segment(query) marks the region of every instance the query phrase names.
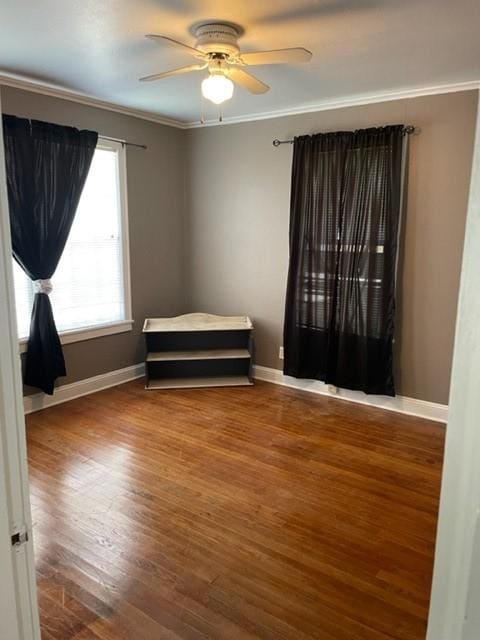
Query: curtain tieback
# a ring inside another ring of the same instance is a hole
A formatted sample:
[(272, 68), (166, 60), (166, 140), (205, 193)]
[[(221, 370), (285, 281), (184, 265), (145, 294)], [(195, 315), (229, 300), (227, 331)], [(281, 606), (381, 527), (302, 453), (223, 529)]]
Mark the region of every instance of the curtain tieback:
[(53, 289), (53, 287), (50, 279), (38, 279), (33, 281), (34, 293), (43, 293), (49, 295)]

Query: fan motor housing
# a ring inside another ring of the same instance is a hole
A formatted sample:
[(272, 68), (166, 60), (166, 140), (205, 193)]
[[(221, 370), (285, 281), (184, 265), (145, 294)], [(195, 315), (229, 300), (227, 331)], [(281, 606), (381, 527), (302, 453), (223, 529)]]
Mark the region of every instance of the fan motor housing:
[(195, 30), (195, 35), (197, 39), (196, 43), (196, 47), (206, 53), (218, 53), (227, 55), (232, 57), (238, 55), (240, 51), (237, 40), (240, 35), (240, 31), (233, 25), (222, 23), (211, 23), (202, 25)]

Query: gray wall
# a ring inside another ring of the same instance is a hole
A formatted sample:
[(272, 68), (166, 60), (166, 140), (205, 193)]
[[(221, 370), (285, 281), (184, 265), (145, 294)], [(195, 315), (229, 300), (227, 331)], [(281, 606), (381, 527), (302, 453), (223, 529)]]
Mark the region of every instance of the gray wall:
[(278, 350), (282, 342), (285, 284), (288, 265), (288, 234), (291, 146), (272, 148), (272, 138), (288, 138), (299, 134), (403, 122), (421, 127), (421, 135), (410, 137), (407, 210), (400, 267), (397, 344), (397, 388), (401, 395), (447, 403), (452, 354), (456, 306), (476, 114), (477, 92), (473, 91), (354, 107), (241, 124), (183, 131), (97, 108), (2, 86), (3, 112), (96, 130), (102, 134), (147, 144), (148, 150), (127, 150), (127, 168), (134, 331), (64, 346), (68, 375), (58, 382), (64, 384), (141, 362), (144, 355), (141, 327), (146, 315), (168, 316), (190, 311), (251, 315), (256, 325), (257, 364), (281, 369)]
[(131, 332), (65, 345), (64, 350), (68, 375), (58, 381), (60, 385), (142, 362), (144, 356), (142, 325), (145, 317), (175, 315), (182, 312), (185, 306), (182, 268), (184, 209), (184, 176), (183, 131), (108, 111), (3, 86), (1, 92), (3, 112), (11, 114), (96, 130), (101, 134), (148, 145), (146, 151), (132, 148), (127, 150), (127, 174), (131, 272), (132, 305), (135, 324)]
[(288, 264), (288, 234), (291, 146), (272, 147), (272, 140), (307, 133), (398, 123), (412, 124), (421, 128), (421, 135), (410, 137), (408, 196), (400, 271), (397, 331), (397, 389), (401, 395), (447, 404), (452, 355), (457, 298), (476, 116), (477, 91), (460, 93), (388, 102), (234, 125), (198, 129), (187, 131), (187, 183), (185, 275), (190, 309), (223, 314), (249, 314), (254, 321), (256, 329), (257, 364), (281, 369), (278, 353), (282, 340), (285, 286)]

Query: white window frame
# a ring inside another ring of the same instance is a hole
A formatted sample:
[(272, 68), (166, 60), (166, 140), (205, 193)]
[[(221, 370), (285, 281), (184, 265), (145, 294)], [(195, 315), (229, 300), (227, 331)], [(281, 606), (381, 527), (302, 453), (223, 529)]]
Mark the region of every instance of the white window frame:
[[(120, 223), (122, 242), (122, 262), (125, 309), (126, 320), (116, 322), (90, 326), (59, 332), (60, 341), (62, 345), (91, 339), (104, 336), (131, 331), (134, 323), (132, 315), (130, 271), (129, 232), (128, 215), (127, 174), (125, 145), (121, 142), (99, 139), (96, 149), (115, 150), (118, 155), (118, 173), (117, 188), (120, 206)], [(28, 344), (28, 338), (21, 338), (19, 342), (20, 353), (26, 353)]]

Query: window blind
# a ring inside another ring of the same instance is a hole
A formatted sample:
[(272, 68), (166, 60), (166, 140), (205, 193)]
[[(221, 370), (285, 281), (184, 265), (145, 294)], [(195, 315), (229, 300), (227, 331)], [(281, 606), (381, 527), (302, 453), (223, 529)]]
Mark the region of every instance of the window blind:
[[(126, 319), (121, 205), (119, 187), (119, 156), (116, 149), (97, 148), (91, 166), (67, 243), (57, 269), (52, 279), (53, 290), (50, 296), (57, 330), (63, 332), (113, 323)], [(18, 331), (20, 339), (28, 336), (31, 311), (33, 300), (33, 288), (31, 282), (14, 260), (14, 278)]]

